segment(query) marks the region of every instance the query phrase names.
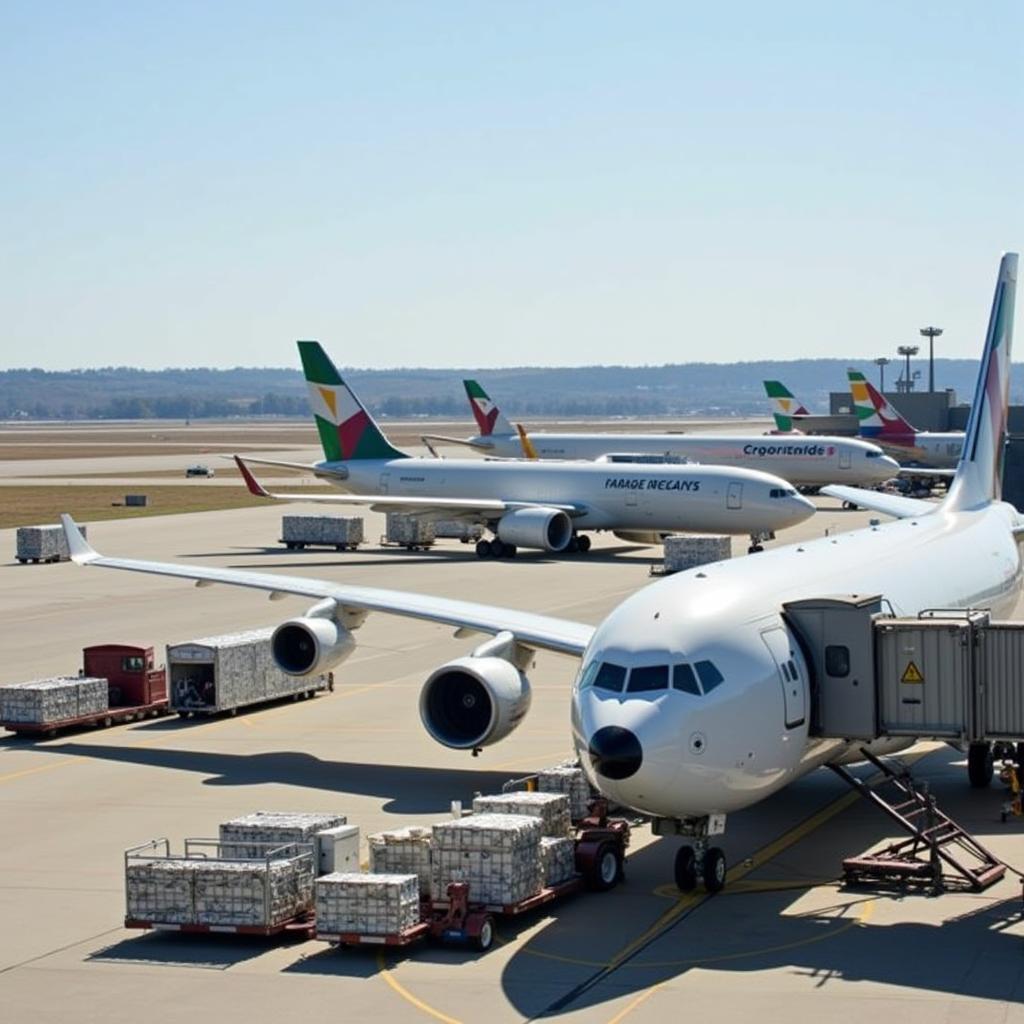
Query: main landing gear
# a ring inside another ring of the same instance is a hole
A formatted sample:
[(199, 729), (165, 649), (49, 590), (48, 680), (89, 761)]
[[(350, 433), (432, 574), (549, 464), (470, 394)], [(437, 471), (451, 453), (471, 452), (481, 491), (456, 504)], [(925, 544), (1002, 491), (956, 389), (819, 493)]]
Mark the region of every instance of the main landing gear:
[[(507, 543), (496, 537), (492, 540), (482, 539), (477, 542), (475, 548), (478, 558), (515, 558), (518, 549), (516, 545)], [(591, 547), (591, 538), (584, 534), (574, 533), (564, 549), (564, 553), (587, 553)]]
[(652, 822), (652, 830), (655, 835), (677, 835), (692, 839), (692, 845), (685, 844), (679, 848), (675, 857), (674, 874), (676, 885), (683, 892), (693, 892), (701, 882), (708, 893), (717, 892), (724, 888), (727, 874), (727, 864), (724, 852), (720, 847), (707, 845), (710, 837), (724, 834), (726, 815), (711, 815), (697, 818), (679, 819), (656, 818)]
[(775, 539), (775, 535), (774, 531), (762, 531), (749, 534), (751, 543), (748, 549), (748, 554), (757, 553), (763, 551), (763, 543)]

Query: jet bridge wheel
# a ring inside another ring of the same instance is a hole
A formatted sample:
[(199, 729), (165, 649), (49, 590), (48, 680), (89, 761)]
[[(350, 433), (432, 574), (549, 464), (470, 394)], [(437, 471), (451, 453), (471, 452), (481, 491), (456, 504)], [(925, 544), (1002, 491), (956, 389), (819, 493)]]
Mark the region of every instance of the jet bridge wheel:
[(986, 787), (990, 784), (993, 774), (994, 755), (990, 743), (971, 743), (968, 750), (968, 776), (971, 787), (980, 789)]

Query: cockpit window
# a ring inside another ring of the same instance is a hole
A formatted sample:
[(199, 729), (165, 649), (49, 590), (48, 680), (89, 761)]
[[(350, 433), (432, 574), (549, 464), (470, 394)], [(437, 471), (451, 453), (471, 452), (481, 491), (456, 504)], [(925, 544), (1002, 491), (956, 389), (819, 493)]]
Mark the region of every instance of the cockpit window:
[(872, 459), (881, 457), (883, 453), (880, 451), (869, 451), (865, 453), (867, 458)]
[(672, 684), (674, 689), (700, 696), (701, 691), (696, 679), (693, 669), (689, 664), (678, 664), (673, 667), (673, 680)]
[(695, 663), (695, 668), (702, 685), (705, 694), (710, 692), (724, 681), (724, 678), (714, 664), (709, 661), (703, 660)]
[(769, 492), (769, 497), (776, 499), (795, 496), (797, 495), (797, 491), (793, 488), (771, 488)]
[(594, 688), (606, 690), (613, 692), (623, 692), (626, 676), (626, 667), (609, 662), (603, 662), (593, 681)]
[(668, 689), (668, 666), (664, 665), (635, 667), (631, 670), (628, 689), (629, 693), (663, 690)]

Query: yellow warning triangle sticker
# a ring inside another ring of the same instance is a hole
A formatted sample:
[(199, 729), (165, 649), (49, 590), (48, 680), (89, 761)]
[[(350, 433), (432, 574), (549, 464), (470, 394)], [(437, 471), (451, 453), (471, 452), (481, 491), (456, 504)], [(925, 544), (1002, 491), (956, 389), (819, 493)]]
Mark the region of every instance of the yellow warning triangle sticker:
[(924, 678), (921, 672), (912, 660), (906, 667), (901, 677), (901, 683), (919, 684), (924, 682)]

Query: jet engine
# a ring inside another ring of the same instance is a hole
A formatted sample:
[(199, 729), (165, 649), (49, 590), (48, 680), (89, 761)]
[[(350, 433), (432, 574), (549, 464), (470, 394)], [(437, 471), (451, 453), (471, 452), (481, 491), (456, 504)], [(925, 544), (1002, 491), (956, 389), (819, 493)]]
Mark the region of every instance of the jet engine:
[(507, 544), (555, 552), (563, 551), (572, 539), (573, 529), (570, 518), (564, 511), (552, 508), (537, 507), (517, 509), (505, 513), (499, 521), (495, 531), (500, 540)]
[(437, 742), (454, 749), (475, 749), (496, 743), (510, 734), (523, 721), (531, 702), (530, 686), (526, 675), (510, 661), (494, 656), (464, 656), (439, 667), (426, 681), (420, 695), (420, 717), (427, 731)]
[(354, 651), (356, 644), (351, 632), (332, 618), (309, 615), (287, 621), (277, 627), (271, 638), (271, 649), (273, 658), (279, 669), (287, 674), (299, 677), (330, 670), (341, 663)]

